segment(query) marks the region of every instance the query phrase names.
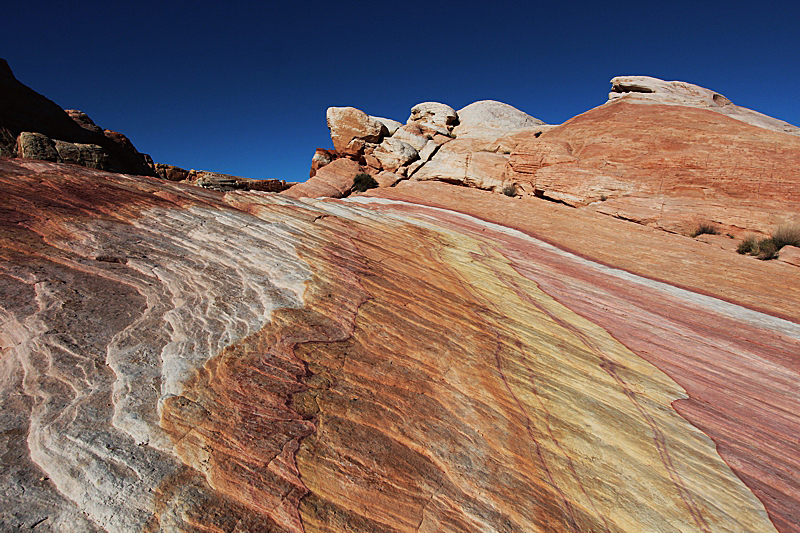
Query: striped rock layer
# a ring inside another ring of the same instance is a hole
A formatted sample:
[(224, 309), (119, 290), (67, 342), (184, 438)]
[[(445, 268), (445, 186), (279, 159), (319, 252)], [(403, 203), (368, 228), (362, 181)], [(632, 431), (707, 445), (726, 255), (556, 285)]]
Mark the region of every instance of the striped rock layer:
[(175, 183), (50, 163), (2, 159), (0, 163), (0, 364), (0, 528), (59, 531), (326, 532), (540, 531), (557, 532), (787, 532), (800, 530), (799, 430), (800, 320), (797, 267), (737, 256), (692, 240), (540, 200), (521, 200), (433, 183), (414, 183), (356, 198), (301, 201), (272, 193), (209, 191)]

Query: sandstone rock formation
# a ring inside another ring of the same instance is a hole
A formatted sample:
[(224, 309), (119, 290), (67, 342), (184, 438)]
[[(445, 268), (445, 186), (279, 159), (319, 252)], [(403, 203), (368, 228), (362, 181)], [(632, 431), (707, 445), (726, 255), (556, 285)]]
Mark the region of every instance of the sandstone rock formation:
[(326, 150), (321, 148), (317, 148), (312, 159), (312, 163), (310, 173), (310, 177), (313, 177), (318, 169), (328, 164), (338, 157), (335, 150)]
[(459, 124), (453, 129), (453, 133), (459, 138), (470, 136), (491, 135), (496, 136), (498, 131), (504, 134), (517, 130), (526, 129), (546, 124), (544, 122), (529, 115), (507, 104), (491, 100), (482, 100), (468, 105), (461, 109), (457, 113)]
[[(482, 532), (797, 531), (800, 500), (800, 402), (796, 393), (800, 377), (800, 268), (783, 263), (756, 261), (683, 237), (534, 198), (511, 198), (463, 187), (408, 181), (350, 199), (297, 201), (285, 195), (211, 191), (178, 183), (31, 160), (0, 158), (0, 288), (0, 414), (0, 529), (65, 531)], [(356, 162), (341, 158), (320, 169), (320, 173)]]
[(697, 107), (724, 114), (746, 123), (775, 131), (800, 135), (800, 128), (783, 121), (746, 108), (735, 105), (729, 99), (714, 91), (689, 83), (677, 81), (668, 82), (655, 78), (644, 76), (625, 76), (612, 78), (612, 90), (608, 96), (611, 101), (622, 98), (639, 103), (654, 103), (658, 104)]
[(530, 135), (517, 145), (510, 157), (507, 177), (544, 197), (579, 207), (585, 206), (604, 213), (673, 231), (689, 234), (699, 218), (715, 223), (724, 231), (740, 235), (745, 229), (767, 232), (775, 226), (793, 221), (800, 209), (800, 137), (754, 126), (718, 113), (692, 106), (655, 104), (643, 105), (622, 97), (589, 111), (538, 137)]
[(173, 165), (159, 163), (155, 163), (155, 172), (160, 178), (172, 181), (183, 181), (189, 178), (190, 171)]
[(54, 143), (50, 138), (43, 134), (34, 132), (21, 132), (17, 138), (16, 153), (19, 157), (55, 162), (59, 162), (59, 155)]
[(271, 179), (263, 179), (263, 180), (239, 177), (215, 172), (190, 170), (186, 171), (177, 167), (166, 168), (163, 164), (161, 168), (165, 178), (178, 177), (185, 172), (186, 176), (182, 181), (189, 184), (209, 189), (225, 192), (234, 190), (272, 192), (281, 192), (292, 186), (283, 180)]
[[(84, 113), (76, 110), (66, 112), (53, 102), (24, 85), (16, 79), (6, 61), (0, 58), (0, 92), (4, 96), (0, 100), (0, 156), (41, 158), (45, 160), (71, 163), (118, 172), (155, 176), (149, 156), (139, 153), (124, 135), (101, 129)], [(57, 150), (55, 156), (52, 150), (59, 141), (67, 157), (60, 156), (61, 151)], [(36, 134), (36, 142), (31, 134)]]
[[(647, 78), (615, 78), (612, 101), (554, 127), (500, 102), (479, 101), (456, 112), (442, 103), (417, 104), (405, 126), (349, 107), (328, 110), (335, 150), (317, 149), (306, 183), (248, 179), (142, 161), (164, 179), (104, 172), (105, 141), (136, 152), (125, 135), (100, 129), (81, 111), (64, 111), (0, 72), (0, 81), (37, 104), (17, 116), (0, 100), (0, 142), (9, 157), (0, 160), (0, 531), (361, 533), (380, 532), (792, 532), (800, 531), (800, 249), (786, 245), (774, 262), (737, 255), (734, 234), (768, 231), (800, 214), (800, 139), (778, 121), (763, 120), (705, 88)], [(64, 116), (87, 137), (61, 136), (18, 124), (61, 123)], [(366, 171), (380, 186), (354, 195), (354, 178)], [(714, 226), (724, 234), (686, 237), (699, 224)]]
[(458, 116), (453, 108), (444, 104), (435, 102), (426, 102), (415, 105), (411, 110), (411, 114), (407, 122), (409, 124), (416, 124), (426, 131), (430, 131), (444, 135), (450, 135), (453, 129), (458, 123)]
[(102, 133), (103, 131), (100, 127), (96, 125), (92, 119), (85, 113), (79, 110), (69, 109), (63, 110), (77, 123), (83, 128), (96, 133)]
[[(551, 126), (508, 105), (488, 100), (473, 103), (456, 112), (445, 104), (427, 102), (413, 107), (407, 124), (384, 134), (381, 144), (365, 140), (346, 156), (361, 164), (362, 170), (375, 175), (385, 170), (416, 181), (437, 181), (499, 192), (511, 189), (522, 195), (534, 196), (689, 235), (703, 221), (715, 224), (725, 233), (739, 237), (749, 232), (766, 234), (781, 224), (795, 222), (800, 208), (800, 159), (799, 128), (736, 105), (719, 93), (683, 82), (668, 82), (644, 76), (614, 77), (609, 102), (557, 126)], [(312, 163), (312, 174), (328, 158), (342, 157), (335, 152), (318, 153)], [(418, 156), (404, 148), (405, 144), (417, 151)]]
[(364, 171), (363, 167), (351, 159), (344, 158), (336, 160), (317, 170), (314, 176), (305, 182), (296, 184), (285, 191), (285, 195), (295, 198), (308, 197), (312, 198), (323, 197), (339, 198), (349, 195), (352, 189), (356, 175)]
[[(335, 150), (317, 149), (312, 159), (310, 174), (312, 179), (320, 168), (339, 158), (347, 158), (360, 164), (359, 171), (376, 176), (383, 172), (423, 181), (434, 180), (491, 190), (501, 190), (507, 183), (506, 167), (510, 153), (519, 141), (517, 134), (526, 133), (537, 136), (553, 127), (506, 104), (494, 101), (479, 101), (464, 108), (465, 120), (460, 123), (459, 116), (451, 107), (441, 103), (427, 102), (414, 106), (407, 124), (370, 116), (355, 108), (329, 108), (328, 121)], [(335, 189), (334, 197), (347, 194), (343, 187), (317, 187), (313, 184), (308, 187), (301, 187), (302, 195), (325, 195)], [(381, 131), (380, 142), (376, 141), (378, 128), (376, 121), (385, 125), (386, 129)], [(390, 181), (378, 180), (382, 185)], [(446, 149), (438, 150), (446, 144)]]
[(415, 160), (419, 159), (419, 154), (417, 150), (409, 144), (401, 140), (390, 137), (383, 140), (383, 142), (376, 147), (371, 155), (376, 158), (380, 164), (380, 167), (390, 172), (407, 165)]
[(355, 155), (362, 151), (365, 143), (379, 143), (384, 136), (388, 135), (388, 129), (382, 122), (353, 107), (332, 107), (327, 110), (326, 118), (335, 150), (342, 154)]
[(403, 124), (397, 121), (390, 119), (379, 117), (370, 116), (371, 119), (376, 120), (384, 125), (387, 129), (387, 135), (393, 135)]

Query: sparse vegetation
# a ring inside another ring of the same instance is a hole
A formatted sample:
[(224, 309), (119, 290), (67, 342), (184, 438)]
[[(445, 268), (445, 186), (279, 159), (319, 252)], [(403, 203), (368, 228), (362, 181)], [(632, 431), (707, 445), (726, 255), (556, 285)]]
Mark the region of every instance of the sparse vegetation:
[(768, 238), (759, 239), (755, 236), (751, 235), (747, 237), (741, 242), (737, 248), (737, 253), (751, 255), (763, 260), (769, 260), (777, 257), (779, 250), (783, 247), (788, 245), (800, 247), (800, 225), (785, 225), (780, 227)]
[(370, 175), (366, 173), (360, 173), (355, 176), (354, 180), (354, 184), (352, 188), (353, 192), (364, 192), (369, 189), (376, 188), (379, 186), (378, 182)]
[(763, 260), (767, 260), (772, 259), (777, 257), (778, 255), (779, 248), (775, 242), (771, 237), (766, 239), (761, 239), (758, 243), (758, 251), (757, 258)]
[(758, 248), (758, 239), (753, 235), (748, 236), (740, 242), (737, 248), (737, 252), (740, 254), (745, 254), (756, 255)]
[(692, 232), (691, 237), (694, 238), (700, 235), (707, 234), (712, 235), (716, 235), (720, 234), (720, 230), (715, 224), (708, 222), (703, 222), (698, 224), (694, 231)]
[(503, 194), (507, 196), (512, 197), (516, 196), (517, 192), (517, 188), (515, 184), (508, 184), (504, 186), (502, 190)]
[(800, 247), (800, 225), (795, 224), (793, 225), (782, 225), (772, 234), (771, 238), (778, 249), (788, 245)]

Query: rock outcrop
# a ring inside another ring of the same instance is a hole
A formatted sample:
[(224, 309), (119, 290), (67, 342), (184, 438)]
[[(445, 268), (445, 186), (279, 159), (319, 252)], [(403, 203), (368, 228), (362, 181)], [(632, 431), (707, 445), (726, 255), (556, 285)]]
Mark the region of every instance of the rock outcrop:
[[(215, 191), (171, 182), (26, 159), (0, 159), (0, 317), (0, 529), (66, 531), (270, 531), (274, 532), (485, 531), (753, 531), (797, 531), (800, 496), (799, 400), (800, 268), (750, 259), (683, 237), (533, 198), (516, 198), (439, 183), (406, 181), (353, 198), (298, 201), (287, 196)], [(341, 158), (320, 169), (319, 173), (356, 162)]]
[(419, 152), (411, 145), (401, 140), (390, 137), (383, 140), (383, 142), (376, 147), (371, 155), (378, 161), (382, 169), (392, 172), (418, 159), (419, 159)]
[(305, 182), (296, 184), (287, 189), (284, 194), (294, 198), (308, 197), (313, 198), (323, 197), (340, 198), (347, 196), (351, 193), (356, 175), (364, 172), (364, 168), (351, 159), (343, 158), (334, 161), (318, 170), (315, 175)]
[[(245, 533), (504, 532), (520, 531), (634, 533), (644, 531), (793, 533), (800, 530), (800, 266), (800, 248), (785, 245), (774, 262), (735, 254), (736, 241), (723, 234), (686, 237), (692, 223), (730, 234), (767, 230), (800, 214), (800, 137), (777, 122), (741, 119), (755, 116), (705, 88), (647, 78), (614, 78), (618, 98), (554, 127), (500, 102), (479, 101), (457, 112), (442, 103), (418, 104), (405, 125), (345, 107), (327, 113), (335, 150), (317, 149), (307, 183), (257, 180), (142, 161), (162, 179), (100, 171), (115, 156), (93, 138), (139, 154), (124, 135), (101, 129), (79, 110), (62, 111), (12, 83), (11, 88), (42, 107), (19, 114), (0, 100), (0, 142), (10, 156), (0, 160), (0, 531)], [(71, 137), (7, 124), (62, 123), (64, 116), (87, 137)]]
[[(440, 103), (426, 102), (414, 106), (406, 124), (372, 116), (353, 108), (329, 108), (327, 115), (335, 150), (317, 149), (312, 159), (310, 175), (314, 179), (319, 169), (343, 157), (359, 164), (358, 172), (366, 172), (374, 176), (387, 172), (397, 176), (423, 181), (434, 180), (491, 190), (502, 190), (507, 184), (506, 167), (511, 151), (518, 141), (516, 135), (521, 132), (539, 135), (552, 127), (506, 104), (494, 101), (480, 101), (462, 109), (466, 118), (461, 122), (458, 113), (449, 106)], [(335, 198), (348, 195), (344, 182), (333, 174), (296, 189), (301, 196), (316, 195), (324, 196), (331, 192)], [(401, 180), (385, 180), (379, 180), (380, 186), (392, 186)], [(339, 184), (333, 188), (319, 185), (332, 179)], [(386, 127), (379, 128), (378, 123)]]
[[(508, 194), (538, 197), (689, 235), (702, 223), (713, 223), (723, 232), (737, 237), (753, 231), (764, 235), (782, 224), (794, 222), (800, 207), (800, 159), (799, 128), (734, 104), (717, 92), (684, 82), (668, 82), (644, 76), (614, 77), (608, 103), (554, 127), (504, 103), (488, 100), (476, 102), (456, 111), (444, 104), (428, 102), (414, 106), (407, 124), (381, 134), (381, 142), (367, 140), (367, 128), (351, 141), (358, 146), (346, 154), (318, 150), (312, 163), (312, 174), (322, 165), (343, 155), (359, 163), (362, 171), (375, 175), (385, 170), (415, 181), (437, 181)], [(362, 124), (374, 119), (359, 111)]]
[(452, 132), (453, 128), (459, 123), (459, 119), (454, 109), (447, 105), (435, 102), (426, 102), (415, 105), (411, 110), (411, 114), (406, 124), (414, 124), (422, 128), (424, 132), (431, 132), (449, 136)]
[(172, 181), (183, 181), (188, 179), (191, 171), (172, 165), (159, 163), (155, 163), (155, 172), (160, 178)]
[(314, 177), (318, 169), (328, 164), (338, 157), (338, 155), (335, 150), (326, 150), (321, 148), (317, 148), (313, 157), (312, 158), (312, 163), (310, 173), (310, 177)]
[(327, 110), (326, 118), (335, 150), (339, 153), (347, 155), (356, 155), (362, 152), (366, 143), (378, 143), (389, 133), (387, 127), (380, 121), (353, 107), (332, 107)]
[(622, 97), (589, 111), (538, 137), (530, 135), (516, 146), (509, 160), (508, 178), (543, 197), (673, 231), (690, 234), (699, 221), (714, 222), (722, 231), (738, 235), (745, 230), (766, 232), (782, 223), (792, 222), (800, 210), (800, 137), (754, 126), (716, 112), (695, 106), (655, 104), (643, 105)]
[(628, 101), (633, 101), (639, 103), (649, 103), (695, 107), (705, 109), (729, 116), (743, 122), (771, 130), (791, 134), (800, 135), (800, 128), (783, 121), (746, 108), (735, 105), (726, 97), (714, 91), (689, 83), (677, 81), (665, 81), (655, 78), (643, 76), (622, 76), (611, 79), (612, 89), (609, 95), (610, 101), (622, 98)]
[[(712, 223), (723, 232), (737, 237), (749, 232), (766, 234), (782, 224), (794, 222), (800, 207), (800, 145), (798, 128), (734, 104), (718, 93), (689, 83), (664, 81), (646, 77), (614, 77), (609, 102), (557, 126), (549, 125), (506, 104), (493, 101), (474, 102), (457, 112), (447, 105), (428, 102), (413, 107), (407, 124), (380, 135), (381, 143), (368, 141), (365, 128), (356, 138), (358, 150), (345, 155), (360, 165), (359, 170), (375, 175), (385, 170), (415, 181), (437, 181), (509, 194), (534, 196), (689, 235), (702, 223)], [(322, 164), (343, 156), (337, 151), (318, 151), (312, 164), (312, 174)], [(303, 194), (324, 194), (332, 189), (320, 188)], [(366, 113), (358, 112), (364, 124), (372, 119)]]
[(214, 172), (204, 171), (197, 171), (193, 169), (189, 171), (175, 167), (166, 170), (162, 165), (165, 179), (169, 179), (170, 176), (178, 177), (186, 172), (186, 176), (183, 180), (185, 183), (209, 189), (225, 192), (236, 190), (248, 191), (279, 192), (286, 190), (294, 184), (287, 184), (284, 180), (270, 179), (265, 179), (261, 180), (257, 179), (245, 178)]
[(545, 125), (545, 123), (507, 104), (491, 100), (483, 100), (468, 105), (461, 109), (457, 113), (459, 124), (453, 129), (453, 133), (459, 138), (485, 136), (497, 137), (498, 132), (505, 134), (519, 130), (529, 129), (538, 126)]
[[(64, 111), (55, 103), (24, 85), (16, 79), (6, 61), (0, 58), (0, 92), (4, 96), (0, 100), (0, 157), (24, 157), (77, 164), (117, 172), (154, 176), (155, 172), (149, 156), (139, 153), (125, 136), (108, 130), (103, 131), (83, 112), (75, 110)], [(62, 150), (56, 149), (59, 144)]]

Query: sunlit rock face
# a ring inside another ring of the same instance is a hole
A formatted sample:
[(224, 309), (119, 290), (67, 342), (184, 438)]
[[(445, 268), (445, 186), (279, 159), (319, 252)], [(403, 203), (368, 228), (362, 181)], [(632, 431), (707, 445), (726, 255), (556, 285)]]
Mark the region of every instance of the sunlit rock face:
[(522, 134), (509, 159), (507, 177), (539, 196), (645, 224), (687, 234), (701, 221), (712, 222), (737, 235), (741, 230), (768, 232), (778, 225), (793, 222), (800, 208), (800, 137), (755, 126), (710, 110), (687, 105), (653, 103), (645, 104), (625, 97), (588, 111), (539, 136)]
[(736, 105), (726, 97), (714, 91), (693, 84), (680, 81), (664, 81), (656, 78), (645, 76), (621, 76), (611, 79), (612, 89), (609, 95), (609, 101), (624, 99), (629, 102), (686, 106), (705, 109), (732, 117), (740, 121), (773, 131), (800, 135), (800, 128), (781, 120), (771, 117), (750, 109)]
[[(521, 199), (432, 183), (409, 183), (353, 199), (300, 201), (279, 194), (210, 191), (165, 181), (41, 162), (0, 160), (0, 261), (2, 370), (0, 376), (0, 530), (47, 528), (52, 531), (259, 531), (306, 532), (383, 531), (701, 531), (795, 531), (800, 498), (798, 434), (798, 268), (785, 263), (768, 264), (722, 252), (684, 238), (637, 226), (615, 252), (597, 247), (598, 238), (619, 233), (625, 222), (548, 203), (538, 212)], [(712, 261), (729, 261), (722, 276)], [(751, 291), (760, 286), (764, 297), (756, 302)], [(539, 240), (543, 225), (553, 231)]]

